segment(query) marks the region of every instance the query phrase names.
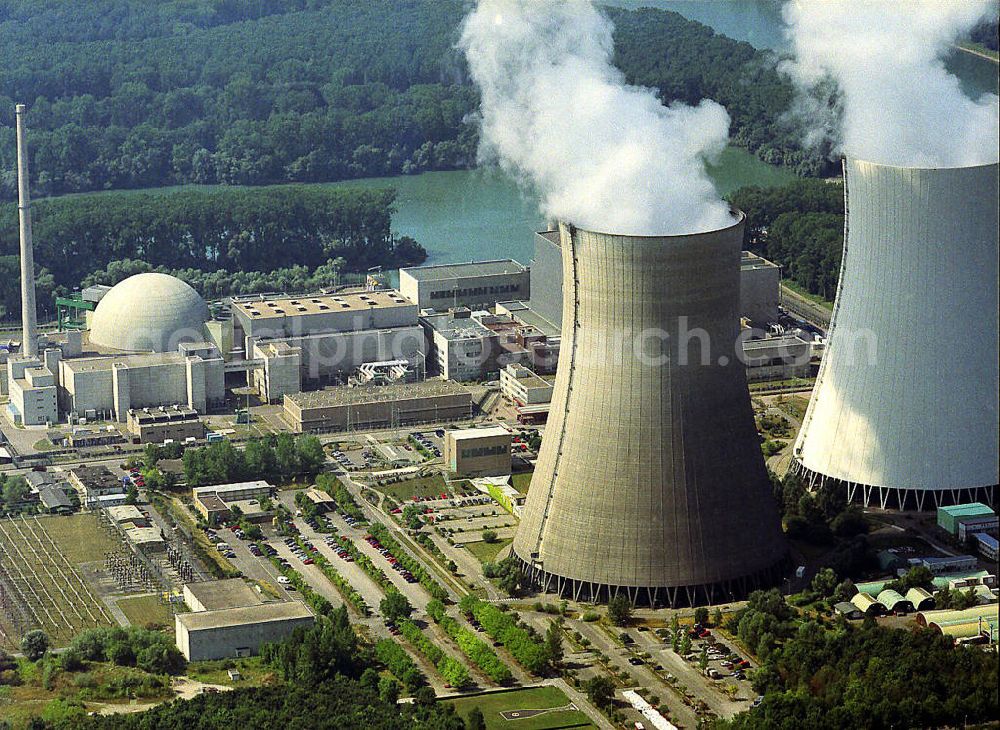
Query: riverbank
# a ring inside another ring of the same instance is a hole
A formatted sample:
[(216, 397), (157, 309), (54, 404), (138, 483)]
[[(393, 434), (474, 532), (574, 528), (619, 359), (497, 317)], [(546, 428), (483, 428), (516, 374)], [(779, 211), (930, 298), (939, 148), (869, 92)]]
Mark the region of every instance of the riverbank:
[(967, 42), (954, 45), (954, 47), (964, 52), (992, 62), (996, 64), (1000, 65), (1000, 53), (976, 44)]

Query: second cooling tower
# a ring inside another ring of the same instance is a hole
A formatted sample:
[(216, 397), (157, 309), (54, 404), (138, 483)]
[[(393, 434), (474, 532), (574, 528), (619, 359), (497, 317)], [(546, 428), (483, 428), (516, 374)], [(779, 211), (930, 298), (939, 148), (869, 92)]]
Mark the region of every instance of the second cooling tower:
[(636, 604), (689, 605), (735, 598), (778, 577), (787, 553), (759, 444), (743, 366), (737, 358), (739, 277), (743, 214), (729, 228), (701, 234), (655, 237), (612, 235), (560, 225), (564, 276), (562, 345), (550, 418), (513, 549), (531, 576), (545, 588), (576, 599), (602, 601), (622, 591)]
[(833, 483), (850, 499), (880, 506), (918, 509), (965, 501), (992, 501), (998, 473), (998, 165), (932, 169), (896, 167), (847, 158), (844, 164), (847, 220), (843, 262), (827, 348), (795, 448), (796, 468), (814, 484)]

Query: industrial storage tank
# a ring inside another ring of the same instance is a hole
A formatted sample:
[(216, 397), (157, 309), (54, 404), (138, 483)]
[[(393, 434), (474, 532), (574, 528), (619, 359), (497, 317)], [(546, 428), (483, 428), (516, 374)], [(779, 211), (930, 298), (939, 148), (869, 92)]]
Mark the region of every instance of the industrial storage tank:
[(740, 212), (728, 228), (693, 235), (651, 236), (614, 235), (560, 225), (564, 279), (561, 353), (548, 425), (513, 548), (531, 577), (544, 588), (576, 599), (602, 601), (622, 591), (635, 603), (654, 605), (689, 605), (736, 598), (779, 577), (787, 552), (758, 439), (743, 366), (737, 355), (740, 258), (744, 221)]
[(846, 215), (844, 254), (828, 344), (794, 453), (797, 469), (815, 485), (832, 481), (850, 499), (886, 507), (923, 509), (963, 501), (992, 501), (998, 473), (998, 165), (932, 169), (896, 167), (847, 158), (844, 164)]

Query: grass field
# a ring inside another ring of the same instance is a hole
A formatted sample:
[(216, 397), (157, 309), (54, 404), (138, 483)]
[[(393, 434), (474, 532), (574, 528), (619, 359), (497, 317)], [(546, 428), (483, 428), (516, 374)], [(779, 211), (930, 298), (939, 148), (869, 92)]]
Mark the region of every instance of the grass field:
[(174, 618), (169, 606), (160, 602), (156, 596), (147, 595), (120, 599), (117, 602), (118, 607), (123, 611), (131, 624), (135, 626), (144, 627), (150, 624), (157, 624), (165, 626), (168, 633), (173, 635), (174, 627)]
[(569, 706), (570, 701), (559, 688), (548, 686), (499, 692), (446, 701), (454, 706), (458, 714), (464, 719), (473, 708), (478, 706), (483, 713), (487, 730), (556, 730), (562, 728), (594, 728), (586, 714), (578, 710), (560, 710), (518, 719), (507, 719), (501, 716), (500, 712), (534, 710)]
[(104, 560), (105, 553), (114, 549), (118, 544), (99, 524), (96, 514), (89, 513), (72, 515), (40, 518), (41, 525), (64, 554), (76, 565), (91, 562)]
[(514, 474), (512, 476), (512, 485), (520, 494), (527, 494), (533, 474), (533, 470), (532, 472), (526, 472)]
[(478, 559), (481, 563), (494, 562), (499, 552), (508, 545), (512, 543), (512, 538), (500, 539), (493, 543), (487, 543), (483, 541), (473, 542), (465, 544), (467, 550)]
[(427, 497), (432, 496), (436, 497), (442, 493), (450, 493), (442, 476), (434, 475), (429, 477), (425, 477), (377, 487), (382, 493), (399, 501), (407, 501), (416, 496)]
[[(11, 622), (5, 622), (1, 639), (7, 644), (19, 642), (21, 634), (32, 628), (40, 628), (48, 634), (54, 647), (64, 646), (80, 631), (91, 627), (114, 625), (114, 621), (107, 609), (92, 591), (73, 563), (85, 562), (77, 553), (95, 549), (86, 536), (98, 527), (69, 517), (0, 519), (0, 569), (8, 598), (16, 607), (17, 613), (24, 619), (16, 631)], [(67, 528), (63, 521), (70, 521), (71, 527)]]

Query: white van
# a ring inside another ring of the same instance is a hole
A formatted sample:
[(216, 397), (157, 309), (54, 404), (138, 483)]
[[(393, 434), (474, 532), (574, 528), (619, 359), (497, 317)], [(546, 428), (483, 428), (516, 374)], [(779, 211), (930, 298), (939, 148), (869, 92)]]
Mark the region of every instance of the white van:
[(282, 575), (277, 578), (278, 583), (283, 585), (288, 584), (290, 583), (290, 579), (287, 577)]

